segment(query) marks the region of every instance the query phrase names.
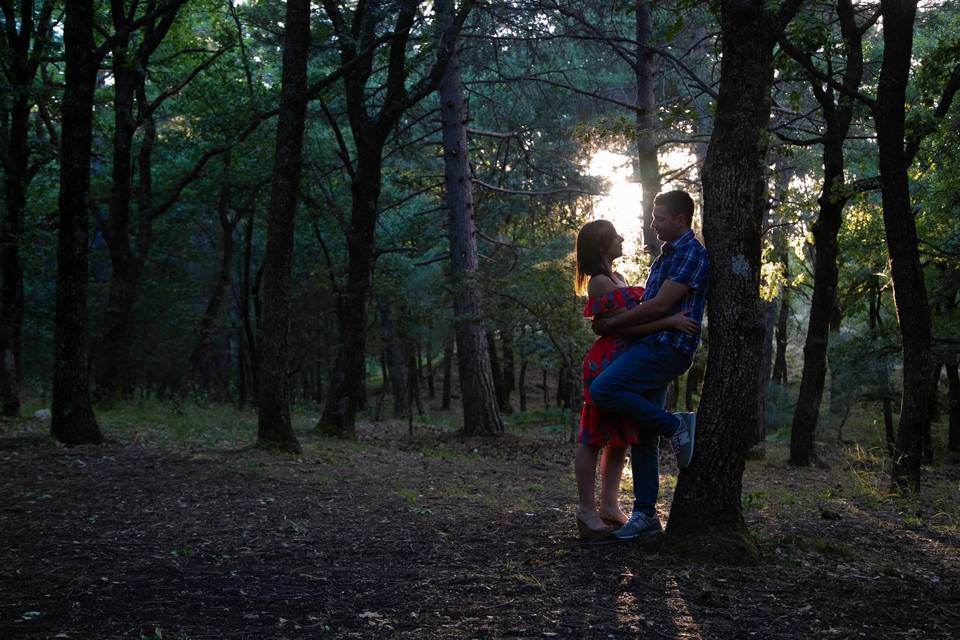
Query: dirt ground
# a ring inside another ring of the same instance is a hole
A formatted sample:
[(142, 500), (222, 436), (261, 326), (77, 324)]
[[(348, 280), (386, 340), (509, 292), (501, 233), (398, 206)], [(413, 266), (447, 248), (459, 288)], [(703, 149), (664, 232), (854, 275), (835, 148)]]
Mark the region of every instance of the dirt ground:
[[(0, 638), (432, 638), (960, 638), (960, 526), (954, 517), (960, 482), (960, 469), (946, 465), (926, 474), (932, 488), (919, 499), (905, 500), (870, 493), (870, 461), (835, 461), (830, 470), (788, 468), (782, 447), (769, 446), (766, 459), (749, 463), (743, 492), (748, 522), (762, 549), (763, 563), (749, 568), (695, 562), (676, 556), (663, 540), (587, 545), (577, 541), (573, 517), (572, 447), (559, 437), (507, 435), (490, 440), (465, 439), (419, 429), (416, 439), (382, 425), (365, 425), (359, 442), (347, 443), (302, 435), (305, 453), (295, 457), (258, 452), (161, 447), (130, 439), (99, 447), (59, 447), (38, 436), (0, 438)], [(661, 518), (666, 518), (676, 468), (664, 457)]]

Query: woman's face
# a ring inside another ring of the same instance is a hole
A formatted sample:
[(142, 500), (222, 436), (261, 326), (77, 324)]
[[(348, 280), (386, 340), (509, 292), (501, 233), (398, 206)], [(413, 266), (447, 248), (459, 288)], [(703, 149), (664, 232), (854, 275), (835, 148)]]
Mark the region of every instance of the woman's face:
[(623, 254), (623, 237), (614, 232), (614, 236), (609, 245), (604, 251), (604, 255), (611, 261), (622, 256)]

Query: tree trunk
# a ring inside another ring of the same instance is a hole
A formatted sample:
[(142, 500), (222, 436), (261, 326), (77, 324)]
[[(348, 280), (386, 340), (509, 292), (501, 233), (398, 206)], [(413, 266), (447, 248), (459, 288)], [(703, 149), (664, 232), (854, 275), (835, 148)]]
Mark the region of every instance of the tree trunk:
[(917, 1), (881, 0), (884, 47), (874, 112), (877, 133), (883, 215), (887, 245), (890, 256), (894, 295), (903, 343), (903, 388), (892, 476), (892, 485), (898, 489), (909, 487), (919, 491), (923, 429), (929, 418), (929, 386), (932, 373), (932, 357), (931, 316), (919, 252), (916, 225), (909, 194), (908, 161), (904, 148), (906, 88), (911, 64), (913, 33)]
[(703, 173), (704, 209), (704, 233), (712, 267), (709, 299), (710, 343), (703, 400), (698, 413), (697, 452), (690, 467), (680, 473), (669, 521), (668, 536), (684, 551), (706, 554), (730, 562), (756, 562), (757, 548), (744, 523), (741, 504), (742, 482), (745, 458), (757, 420), (757, 398), (764, 332), (759, 296), (762, 222), (768, 207), (765, 177), (767, 130), (771, 110), (770, 88), (773, 77), (773, 45), (783, 27), (796, 10), (798, 2), (778, 3), (779, 15), (764, 2), (721, 1), (722, 63), (715, 124)]
[(949, 452), (960, 452), (960, 372), (958, 372), (958, 360), (947, 363), (947, 373), (949, 385), (949, 415), (948, 448)]
[(512, 412), (512, 408), (509, 405), (509, 393), (506, 387), (506, 382), (505, 377), (498, 353), (494, 331), (487, 330), (486, 337), (488, 346), (491, 371), (499, 409), (502, 414), (508, 414)]
[(441, 410), (449, 410), (451, 407), (451, 387), (453, 352), (454, 345), (452, 337), (449, 337), (444, 340), (442, 365), (443, 371), (441, 398)]
[(764, 315), (765, 333), (761, 358), (761, 367), (759, 371), (760, 376), (757, 400), (757, 412), (758, 418), (754, 445), (764, 441), (766, 434), (766, 409), (767, 389), (771, 375), (773, 360), (774, 321), (776, 316), (777, 306), (774, 300), (764, 303)]
[(240, 289), (238, 305), (238, 313), (240, 317), (249, 382), (248, 390), (252, 404), (257, 404), (257, 394), (259, 387), (258, 364), (258, 352), (253, 323), (251, 316), (251, 295), (253, 287), (252, 278), (252, 252), (255, 211), (251, 209), (244, 231), (244, 247), (242, 269), (240, 276)]
[(508, 412), (512, 413), (511, 398), (512, 391), (516, 388), (515, 365), (515, 358), (513, 342), (513, 330), (509, 325), (501, 326), (501, 343), (503, 355), (503, 362), (502, 366), (503, 376), (503, 382), (504, 404)]
[(30, 115), (36, 101), (33, 85), (47, 45), (52, 39), (51, 14), (55, 4), (50, 0), (44, 0), (37, 15), (34, 10), (34, 3), (13, 3), (20, 16), (7, 14), (6, 28), (10, 36), (5, 39), (4, 54), (7, 83), (4, 89), (10, 100), (10, 109), (3, 122), (7, 127), (0, 139), (4, 143), (0, 153), (0, 163), (3, 169), (4, 213), (0, 221), (0, 401), (4, 417), (18, 416), (21, 404), (19, 391), (24, 300), (23, 266), (19, 251), (28, 188), (37, 169), (30, 166), (31, 149), (29, 143)]
[(290, 410), (288, 339), (290, 318), (290, 277), (293, 255), (295, 217), (297, 205), (307, 98), (307, 62), (310, 40), (310, 0), (287, 0), (284, 33), (282, 81), (264, 266), (262, 324), (258, 341), (259, 349), (258, 446), (296, 452), (302, 450), (291, 425)]
[(945, 363), (941, 362), (937, 362), (933, 368), (932, 384), (930, 390), (930, 403), (931, 409), (929, 418), (925, 424), (923, 434), (923, 449), (922, 458), (923, 464), (930, 465), (934, 464), (932, 432), (932, 426), (933, 422), (937, 421), (937, 401), (940, 373), (941, 368), (943, 368)]
[(91, 406), (86, 358), (87, 330), (88, 225), (94, 89), (98, 64), (93, 34), (94, 4), (83, 0), (67, 0), (64, 33), (66, 61), (65, 87), (62, 104), (62, 134), (57, 253), (58, 270), (56, 300), (55, 349), (52, 401), (51, 434), (59, 441), (70, 444), (101, 443), (103, 439)]
[[(471, 435), (487, 435), (503, 431), (487, 341), (481, 321), (482, 316), (478, 272), (478, 257), (471, 176), (469, 167), (466, 128), (467, 117), (456, 41), (445, 44), (453, 49), (439, 86), (445, 173), (446, 203), (449, 213), (450, 274), (456, 330), (457, 356), (464, 415), (464, 433)], [(437, 11), (446, 13), (444, 20), (452, 19), (452, 2), (437, 3)]]
[(234, 258), (235, 248), (234, 233), (240, 217), (230, 217), (230, 151), (224, 156), (224, 172), (218, 202), (218, 217), (221, 229), (222, 247), (221, 259), (216, 280), (209, 300), (198, 326), (196, 342), (188, 359), (188, 375), (184, 377), (181, 393), (186, 393), (191, 382), (197, 379), (203, 360), (210, 357), (212, 333), (227, 289), (230, 285), (230, 271)]
[(322, 416), (316, 428), (318, 433), (348, 439), (356, 438), (356, 414), (363, 402), (366, 372), (365, 363), (368, 312), (375, 258), (375, 238), (378, 200), (381, 188), (382, 140), (369, 138), (361, 135), (358, 140), (357, 167), (351, 184), (352, 198), (347, 284), (338, 297), (339, 345), (335, 366)]
[(776, 345), (776, 352), (775, 356), (772, 376), (772, 380), (776, 383), (782, 386), (786, 386), (788, 374), (786, 359), (786, 350), (788, 339), (788, 323), (790, 307), (790, 301), (789, 290), (784, 287), (780, 297), (780, 308), (778, 316), (775, 335)]
[(434, 400), (436, 396), (435, 383), (434, 355), (433, 338), (433, 321), (432, 316), (428, 317), (426, 349), (426, 366), (427, 398), (430, 400)]
[(651, 46), (653, 34), (653, 20), (651, 12), (651, 2), (637, 0), (636, 5), (636, 60), (634, 69), (637, 86), (636, 136), (637, 144), (636, 171), (641, 187), (644, 252), (648, 255), (651, 262), (660, 254), (661, 244), (652, 228), (654, 199), (660, 190), (661, 182), (658, 160), (656, 134), (657, 120), (656, 116), (657, 106), (655, 94), (656, 75), (655, 54)]
[[(411, 411), (410, 400), (411, 373), (404, 350), (402, 342), (397, 335), (392, 316), (391, 302), (386, 296), (382, 295), (376, 300), (380, 318), (381, 342), (390, 374), (390, 382), (394, 405), (393, 414), (394, 420), (408, 417)], [(382, 392), (386, 393), (386, 385)]]

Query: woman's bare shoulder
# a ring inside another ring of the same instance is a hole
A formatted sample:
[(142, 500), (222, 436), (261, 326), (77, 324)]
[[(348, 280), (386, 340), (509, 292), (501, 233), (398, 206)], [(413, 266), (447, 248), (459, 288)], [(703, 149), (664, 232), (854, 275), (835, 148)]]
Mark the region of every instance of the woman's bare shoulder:
[(588, 284), (588, 297), (594, 297), (604, 295), (619, 288), (618, 284), (607, 275), (599, 274), (598, 275), (592, 276)]

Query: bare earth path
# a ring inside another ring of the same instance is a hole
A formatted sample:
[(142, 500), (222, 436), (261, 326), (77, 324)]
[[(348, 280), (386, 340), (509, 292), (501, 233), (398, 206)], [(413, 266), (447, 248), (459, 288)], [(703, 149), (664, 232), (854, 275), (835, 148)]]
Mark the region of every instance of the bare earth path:
[[(960, 567), (958, 526), (933, 505), (905, 515), (892, 500), (868, 500), (824, 470), (791, 470), (772, 452), (767, 461), (749, 463), (745, 492), (750, 522), (765, 555), (760, 567), (734, 568), (682, 560), (660, 541), (585, 546), (577, 543), (572, 518), (571, 446), (542, 438), (510, 436), (484, 441), (429, 435), (415, 439), (368, 430), (358, 444), (305, 438), (306, 452), (297, 459), (258, 452), (180, 451), (133, 444), (64, 448), (21, 438), (0, 439), (0, 638), (638, 638), (960, 638)], [(939, 480), (958, 490), (956, 475)]]

